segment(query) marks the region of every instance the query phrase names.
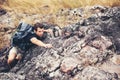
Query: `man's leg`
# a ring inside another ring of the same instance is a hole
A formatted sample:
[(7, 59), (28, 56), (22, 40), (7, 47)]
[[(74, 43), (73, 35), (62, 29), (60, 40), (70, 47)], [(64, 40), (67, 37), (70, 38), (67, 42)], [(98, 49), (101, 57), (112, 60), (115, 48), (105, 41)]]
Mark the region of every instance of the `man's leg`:
[(16, 57), (17, 53), (17, 48), (15, 47), (13, 47), (9, 52), (7, 63), (10, 65)]

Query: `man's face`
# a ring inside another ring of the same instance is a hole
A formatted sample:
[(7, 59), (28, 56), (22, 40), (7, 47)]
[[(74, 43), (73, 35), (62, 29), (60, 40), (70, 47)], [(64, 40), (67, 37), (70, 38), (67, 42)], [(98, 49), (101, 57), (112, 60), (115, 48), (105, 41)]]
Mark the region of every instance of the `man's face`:
[(36, 34), (41, 37), (42, 35), (43, 37), (44, 29), (42, 28), (37, 28), (37, 31), (35, 31)]

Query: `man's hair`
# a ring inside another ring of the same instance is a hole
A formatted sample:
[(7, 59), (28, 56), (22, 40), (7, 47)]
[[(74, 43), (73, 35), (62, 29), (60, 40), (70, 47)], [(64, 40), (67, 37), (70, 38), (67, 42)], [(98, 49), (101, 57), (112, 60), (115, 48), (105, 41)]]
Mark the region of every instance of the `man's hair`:
[(34, 26), (34, 30), (37, 31), (37, 28), (44, 28), (44, 25), (41, 23), (35, 23)]

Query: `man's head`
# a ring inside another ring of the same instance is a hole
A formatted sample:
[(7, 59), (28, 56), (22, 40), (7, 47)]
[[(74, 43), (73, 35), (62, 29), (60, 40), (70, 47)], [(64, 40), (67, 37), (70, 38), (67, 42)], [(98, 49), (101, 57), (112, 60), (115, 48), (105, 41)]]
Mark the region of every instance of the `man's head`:
[(36, 23), (35, 25), (34, 23), (34, 29), (35, 33), (39, 36), (43, 36), (44, 30), (44, 25), (40, 23)]

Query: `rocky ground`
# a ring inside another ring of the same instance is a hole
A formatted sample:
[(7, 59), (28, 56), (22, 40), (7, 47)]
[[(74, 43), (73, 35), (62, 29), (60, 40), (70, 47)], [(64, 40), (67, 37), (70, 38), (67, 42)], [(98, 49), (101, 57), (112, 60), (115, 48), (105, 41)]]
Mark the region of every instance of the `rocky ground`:
[[(65, 26), (59, 31), (63, 33), (59, 36), (55, 33), (57, 36), (53, 37), (50, 37), (46, 38), (45, 42), (49, 42), (49, 43), (53, 44), (54, 47), (50, 49), (47, 49), (35, 46), (25, 53), (26, 56), (24, 57), (23, 61), (16, 63), (18, 64), (14, 67), (8, 72), (2, 72), (3, 65), (1, 68), (0, 79), (1, 80), (120, 80), (120, 7), (114, 7), (112, 8), (100, 6), (89, 7), (88, 10), (90, 12), (85, 12), (84, 9), (80, 8), (72, 9), (61, 10), (60, 12), (55, 15), (59, 17), (65, 15), (66, 15), (70, 23), (66, 23), (69, 24)], [(0, 34), (7, 36), (6, 39), (7, 37), (6, 41), (10, 39), (11, 35), (15, 28), (15, 24), (12, 23), (12, 20), (14, 20), (14, 18), (10, 17), (10, 13), (6, 13), (6, 14), (1, 16), (0, 21), (1, 21), (1, 25), (7, 25), (6, 27), (2, 27), (0, 30), (4, 30), (0, 32), (2, 33)], [(70, 33), (70, 35), (65, 35), (65, 31)], [(89, 13), (91, 14), (86, 18), (85, 16)], [(36, 20), (35, 16), (32, 17), (28, 15), (30, 17), (35, 19), (36, 22)], [(1, 63), (2, 65), (2, 60)]]

